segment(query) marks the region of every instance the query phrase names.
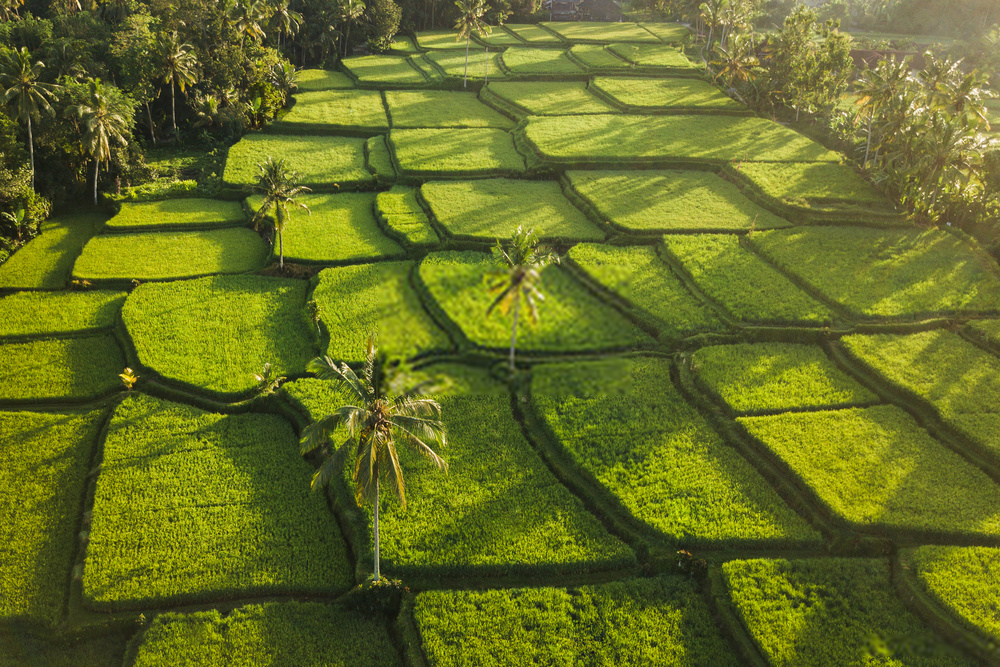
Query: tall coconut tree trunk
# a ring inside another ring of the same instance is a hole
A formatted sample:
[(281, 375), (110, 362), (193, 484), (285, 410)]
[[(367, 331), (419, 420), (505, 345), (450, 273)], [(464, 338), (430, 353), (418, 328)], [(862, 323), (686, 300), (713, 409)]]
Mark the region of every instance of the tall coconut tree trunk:
[(31, 183), (32, 188), (34, 191), (35, 173), (33, 151), (33, 141), (31, 120), (30, 113), (27, 117), (27, 125), (29, 149), (30, 161)]
[(277, 234), (278, 232), (279, 252), (279, 269), (283, 270), (283, 239), (282, 228), (278, 226)]
[(171, 88), (172, 110), (172, 121), (174, 134), (175, 144), (178, 144), (179, 138), (176, 122), (175, 88), (175, 77), (171, 76)]
[(95, 158), (94, 161), (93, 193), (93, 200), (95, 207), (98, 202), (98, 181), (99, 167), (100, 161)]
[(469, 46), (471, 38), (471, 31), (467, 37), (467, 46), (465, 60), (464, 74), (463, 83), (463, 87), (467, 87), (468, 57), (469, 59)]
[(155, 128), (151, 114), (151, 111), (148, 99), (145, 103), (145, 108), (146, 106), (148, 120), (151, 139), (155, 147), (157, 142), (155, 132)]
[(515, 370), (515, 355), (516, 339), (520, 304), (521, 298), (519, 293), (515, 300), (513, 316), (513, 320), (509, 358), (510, 368), (512, 372)]
[(373, 522), (374, 530), (374, 581), (378, 582), (380, 579), (380, 557), (379, 534), (379, 479), (376, 472), (375, 487), (374, 518)]
[(344, 45), (343, 56), (346, 57), (347, 55), (347, 51), (349, 43), (350, 29), (352, 23), (348, 19), (346, 32), (344, 41)]

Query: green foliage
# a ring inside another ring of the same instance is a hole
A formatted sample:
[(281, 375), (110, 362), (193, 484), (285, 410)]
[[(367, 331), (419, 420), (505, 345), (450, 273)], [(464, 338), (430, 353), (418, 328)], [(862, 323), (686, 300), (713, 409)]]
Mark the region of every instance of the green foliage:
[(439, 244), (439, 237), (431, 225), (426, 214), (416, 198), (416, 188), (408, 186), (393, 186), (389, 191), (377, 193), (375, 214), (388, 229), (389, 233), (402, 237), (410, 244), (417, 246), (431, 246)]
[(402, 9), (392, 0), (369, 0), (366, 4), (365, 18), (366, 22), (367, 46), (371, 51), (378, 53), (389, 50), (393, 43), (393, 38), (398, 30), (402, 16)]
[(510, 120), (478, 101), (474, 93), (439, 91), (385, 91), (385, 97), (393, 128), (461, 128), (486, 127), (502, 129), (509, 129), (514, 126)]
[(564, 51), (553, 49), (537, 49), (515, 46), (507, 49), (502, 56), (502, 62), (512, 76), (536, 75), (551, 76), (566, 75), (583, 75), (583, 69), (570, 59)]
[(716, 86), (699, 79), (667, 78), (605, 77), (595, 77), (592, 85), (628, 108), (641, 111), (661, 109), (686, 110), (718, 110), (737, 111), (746, 107), (723, 94)]
[(107, 217), (99, 214), (77, 214), (56, 217), (42, 224), (42, 234), (31, 241), (0, 266), (0, 289), (60, 289), (64, 287), (74, 262), (86, 243), (103, 225)]
[[(78, 513), (83, 496), (92, 453), (102, 422), (102, 412), (95, 411), (81, 414), (66, 414), (19, 412), (0, 412), (0, 461), (0, 515), (3, 519), (4, 548), (0, 555), (0, 617), (5, 623), (27, 621), (54, 627), (62, 614), (69, 586), (69, 573), (75, 556)], [(0, 648), (0, 664), (8, 664), (4, 659), (4, 651)]]
[(967, 323), (965, 329), (974, 336), (986, 341), (991, 344), (1000, 346), (1000, 320), (974, 320)]
[(328, 90), (340, 90), (354, 88), (354, 83), (343, 72), (319, 69), (307, 69), (299, 72), (297, 83), (299, 91), (304, 93), (309, 92)]
[(0, 359), (4, 360), (0, 368), (0, 401), (65, 401), (82, 402), (105, 396), (120, 388), (118, 375), (127, 362), (113, 336), (89, 336), (76, 338), (36, 340), (24, 342), (0, 343)]
[(894, 405), (823, 412), (790, 413), (776, 416), (739, 418), (739, 422), (809, 487), (829, 510), (857, 528), (869, 531), (901, 531), (926, 535), (998, 536), (1000, 532), (1000, 489), (980, 470), (933, 438), (906, 413)]
[(641, 68), (661, 68), (673, 71), (688, 72), (694, 72), (697, 68), (682, 52), (673, 46), (644, 44), (640, 45), (624, 44), (612, 44), (608, 47), (610, 51)]
[(421, 70), (409, 57), (372, 55), (346, 58), (340, 62), (343, 68), (363, 85), (394, 86), (422, 86), (428, 84), (428, 79)]
[(892, 203), (883, 195), (878, 192), (851, 167), (843, 164), (791, 164), (746, 162), (739, 165), (738, 174), (748, 179), (767, 196), (797, 206), (821, 210), (856, 210), (895, 211)]
[(436, 218), (450, 234), (463, 239), (477, 239), (489, 241), (509, 238), (519, 226), (534, 230), (544, 242), (565, 242), (587, 240), (604, 240), (606, 235), (564, 197), (560, 185), (552, 181), (532, 181), (495, 178), (464, 181), (432, 181), (424, 184), (420, 191)]
[(220, 273), (244, 273), (262, 268), (271, 252), (267, 245), (254, 231), (244, 228), (229, 228), (207, 231), (173, 232), (157, 232), (99, 235), (90, 240), (73, 266), (73, 279), (95, 281), (164, 280)]
[(695, 171), (588, 171), (566, 171), (571, 186), (599, 216), (618, 228), (637, 233), (661, 233), (683, 231), (732, 231), (790, 226), (788, 222), (755, 205), (743, 196), (735, 186), (711, 172)]
[(312, 296), (320, 306), (320, 316), (331, 338), (326, 354), (336, 361), (361, 362), (365, 356), (364, 332), (374, 331), (377, 335), (378, 348), (393, 358), (407, 358), (434, 350), (448, 350), (451, 346), (448, 338), (434, 323), (424, 309), (418, 296), (409, 283), (413, 262), (382, 262), (378, 263), (326, 269), (319, 274), (319, 282)]
[(947, 645), (896, 597), (887, 560), (827, 558), (823, 559), (731, 561), (723, 565), (723, 575), (739, 617), (770, 664), (778, 666), (812, 664), (864, 665), (885, 664), (940, 666), (972, 664), (962, 654)]
[(241, 205), (237, 202), (192, 198), (181, 198), (138, 203), (123, 203), (119, 212), (107, 222), (107, 229), (119, 231), (136, 231), (161, 230), (165, 228), (190, 229), (201, 229), (239, 225), (246, 223), (246, 215)]
[(525, 171), (524, 159), (515, 148), (511, 135), (504, 131), (496, 129), (418, 129), (414, 130), (392, 130), (390, 136), (402, 173), (417, 178), (476, 176), (496, 176), (519, 175)]
[(388, 131), (388, 121), (380, 92), (365, 90), (328, 90), (297, 94), (294, 106), (281, 120), (270, 125), (267, 130), (283, 133), (305, 135), (334, 134), (347, 130), (376, 134)]
[(726, 326), (709, 307), (697, 300), (663, 262), (657, 257), (655, 249), (649, 246), (611, 246), (591, 244), (581, 244), (572, 248), (567, 255), (592, 278), (609, 291), (618, 295), (633, 307), (632, 313), (659, 329), (660, 340), (675, 340), (699, 332), (724, 330)]
[(0, 663), (6, 667), (20, 667), (24, 665), (43, 665), (47, 667), (78, 667), (83, 664), (92, 667), (118, 667), (122, 665), (128, 637), (123, 634), (114, 633), (90, 639), (77, 639), (73, 641), (51, 641), (40, 638), (30, 631), (22, 632), (0, 632)]
[(876, 374), (894, 386), (927, 401), (943, 420), (976, 443), (995, 458), (1000, 458), (1000, 360), (952, 332), (940, 330), (906, 335), (845, 336), (843, 343), (851, 354), (873, 369)]
[(738, 548), (815, 545), (821, 536), (784, 504), (769, 484), (690, 407), (671, 383), (669, 363), (663, 359), (610, 359), (598, 361), (547, 364), (535, 367), (531, 393), (536, 410), (572, 458), (634, 516), (671, 542), (687, 546)]
[(84, 601), (92, 608), (105, 610), (146, 607), (160, 603), (294, 593), (334, 594), (351, 586), (351, 569), (342, 537), (322, 498), (308, 492), (309, 467), (297, 453), (297, 439), (290, 425), (279, 417), (264, 414), (218, 415), (132, 392), (116, 409), (107, 431), (101, 475), (98, 480), (83, 585)]
[(49, 335), (88, 332), (112, 328), (125, 299), (125, 293), (103, 291), (81, 292), (19, 292), (0, 299), (0, 312), (4, 313), (0, 321), (0, 338), (8, 336)]
[(303, 374), (306, 364), (317, 352), (315, 327), (306, 315), (305, 304), (308, 285), (303, 281), (253, 276), (216, 276), (192, 280), (160, 284), (146, 283), (136, 288), (126, 301), (122, 316), (142, 364), (169, 377), (206, 390), (225, 393), (250, 392), (256, 385), (252, 376), (266, 363), (271, 363), (276, 375)]
[(877, 403), (879, 398), (838, 368), (818, 346), (780, 343), (744, 344), (704, 347), (693, 354), (692, 365), (699, 380), (734, 411), (740, 414), (747, 414), (803, 408), (830, 408)]
[(962, 239), (939, 230), (884, 231), (875, 229), (823, 227), (772, 231), (754, 235), (749, 242), (781, 268), (856, 314), (868, 318), (923, 318), (945, 313), (995, 312), (1000, 309), (1000, 281), (984, 256)]
[(738, 659), (714, 625), (708, 608), (692, 581), (673, 576), (650, 579), (634, 579), (567, 590), (552, 588), (533, 588), (475, 591), (431, 591), (418, 594), (414, 613), (430, 664), (443, 666), (473, 664), (489, 666), (516, 664), (559, 665), (585, 664), (602, 665), (737, 665)]
[(660, 116), (598, 114), (570, 117), (529, 117), (523, 133), (541, 159), (554, 163), (585, 164), (628, 163), (640, 164), (685, 161), (719, 163), (745, 159), (775, 161), (840, 161), (838, 155), (787, 128), (762, 118), (717, 116)]
[(835, 318), (829, 308), (804, 292), (785, 276), (742, 245), (737, 235), (669, 235), (664, 237), (665, 247), (691, 276), (696, 285), (737, 319), (745, 322), (808, 325), (828, 324)]
[[(549, 267), (542, 274), (541, 288), (546, 297), (544, 314), (536, 326), (520, 329), (516, 345), (520, 351), (576, 351), (628, 347), (651, 342), (648, 336), (616, 311), (601, 302), (559, 267)], [(486, 318), (486, 312), (493, 298), (486, 290), (483, 281), (492, 264), (488, 255), (474, 252), (442, 252), (429, 255), (420, 265), (419, 274), (433, 298), (473, 343), (486, 347), (504, 349), (509, 343), (511, 322), (506, 318)]]
[(224, 176), (224, 182), (239, 185), (254, 185), (258, 179), (257, 165), (263, 156), (279, 156), (285, 159), (289, 169), (299, 174), (302, 184), (311, 187), (345, 187), (371, 184), (375, 177), (365, 168), (364, 153), (364, 138), (270, 135), (250, 134), (229, 149)]
[(168, 667), (179, 664), (207, 666), (225, 664), (240, 667), (250, 667), (264, 663), (296, 665), (303, 667), (366, 667), (402, 665), (385, 624), (334, 607), (316, 603), (268, 602), (238, 608), (224, 616), (216, 609), (188, 614), (170, 613), (159, 615), (143, 634), (134, 665), (138, 667)]
[(620, 22), (597, 22), (577, 21), (569, 22), (561, 21), (559, 22), (543, 22), (539, 24), (557, 34), (568, 42), (599, 42), (603, 43), (620, 42), (631, 42), (661, 44), (660, 38), (636, 23)]
[(569, 115), (614, 112), (614, 108), (588, 92), (586, 82), (558, 82), (554, 81), (534, 82), (501, 82), (492, 83), (480, 93), (483, 100), (488, 100), (495, 96), (503, 103), (514, 105), (523, 113), (537, 115)]

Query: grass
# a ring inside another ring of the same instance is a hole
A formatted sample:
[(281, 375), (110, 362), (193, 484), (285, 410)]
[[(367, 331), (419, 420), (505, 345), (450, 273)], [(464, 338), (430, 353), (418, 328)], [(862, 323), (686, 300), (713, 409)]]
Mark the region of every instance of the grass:
[(1000, 639), (1000, 616), (997, 612), (996, 602), (1000, 593), (1000, 549), (988, 547), (967, 547), (927, 545), (900, 551), (901, 563), (907, 576), (914, 578), (918, 584), (937, 603), (961, 623), (973, 631), (986, 636), (995, 645)]
[(12, 667), (20, 667), (24, 665), (43, 665), (47, 667), (78, 667), (83, 664), (89, 667), (122, 667), (128, 636), (126, 632), (114, 632), (94, 638), (79, 637), (72, 641), (43, 639), (30, 630), (0, 633), (0, 664)]
[(992, 261), (958, 237), (936, 229), (893, 231), (858, 228), (825, 227), (770, 231), (754, 235), (750, 242), (782, 269), (857, 315), (866, 318), (925, 318), (941, 314), (991, 312), (1000, 311), (1000, 282)]
[(551, 163), (588, 164), (596, 165), (629, 163), (644, 164), (685, 161), (704, 163), (722, 163), (740, 159), (768, 161), (839, 161), (838, 155), (801, 135), (776, 123), (761, 118), (695, 115), (660, 116), (597, 114), (572, 117), (529, 117), (524, 133), (527, 139), (542, 159)]
[(29, 622), (51, 627), (56, 625), (62, 614), (70, 583), (70, 573), (76, 552), (78, 516), (86, 485), (92, 454), (102, 422), (102, 411), (66, 414), (19, 412), (0, 412), (0, 461), (0, 515), (3, 527), (3, 548), (0, 552), (0, 622)]
[(268, 127), (269, 131), (303, 135), (332, 134), (343, 131), (355, 131), (374, 134), (386, 132), (389, 126), (381, 95), (378, 91), (362, 90), (329, 90), (303, 93), (295, 95), (295, 103), (291, 110), (278, 121)]
[(135, 289), (125, 303), (122, 316), (142, 364), (168, 377), (209, 391), (233, 394), (248, 392), (257, 385), (251, 374), (261, 372), (264, 363), (271, 363), (277, 376), (304, 372), (305, 364), (317, 354), (315, 328), (306, 315), (305, 304), (308, 285), (303, 281), (253, 276), (219, 276), (164, 284), (144, 284)]
[(618, 171), (568, 171), (566, 175), (572, 187), (594, 210), (596, 214), (618, 228), (629, 232), (655, 234), (686, 231), (739, 231), (789, 226), (788, 222), (761, 208), (744, 197), (736, 187), (713, 173), (700, 171), (668, 171), (653, 170), (640, 172)]
[(320, 316), (331, 338), (326, 353), (335, 360), (364, 361), (366, 332), (377, 331), (379, 349), (394, 357), (409, 358), (429, 351), (450, 349), (450, 342), (425, 311), (418, 296), (410, 286), (409, 277), (414, 262), (383, 262), (381, 263), (326, 269), (319, 274), (318, 284), (312, 296), (320, 307)]
[(454, 30), (430, 30), (415, 33), (418, 46), (422, 49), (431, 50), (453, 50), (460, 49), (464, 52), (466, 41), (465, 39), (457, 39), (458, 33)]
[(570, 115), (614, 112), (614, 108), (588, 92), (586, 82), (506, 82), (502, 81), (492, 83), (480, 93), (486, 99), (493, 95), (508, 103), (516, 106), (533, 115)]
[(805, 293), (785, 276), (742, 245), (738, 235), (668, 235), (664, 237), (665, 248), (680, 264), (704, 293), (725, 308), (732, 317), (743, 322), (788, 325), (829, 325), (835, 316), (827, 306)]
[(395, 167), (393, 166), (392, 159), (386, 140), (386, 135), (377, 135), (366, 140), (365, 145), (365, 150), (367, 154), (367, 167), (376, 175), (376, 179), (379, 183), (395, 181), (396, 176)]
[(388, 229), (390, 234), (414, 246), (436, 246), (440, 240), (416, 196), (416, 188), (409, 186), (393, 186), (389, 191), (377, 193), (375, 214)]
[(628, 108), (643, 111), (662, 109), (722, 110), (733, 111), (746, 110), (744, 106), (727, 96), (711, 83), (699, 79), (628, 77), (595, 77), (592, 85)]
[(565, 52), (555, 49), (537, 49), (513, 46), (507, 49), (502, 56), (503, 63), (512, 76), (537, 75), (549, 76), (564, 75), (578, 75), (584, 72), (578, 65), (568, 58)]
[(504, 25), (504, 29), (512, 33), (525, 42), (532, 45), (551, 45), (564, 44), (563, 40), (553, 33), (542, 28), (535, 24), (511, 24), (509, 23)]
[(496, 129), (420, 129), (416, 130), (392, 130), (390, 137), (402, 173), (415, 178), (518, 175), (525, 171), (524, 158), (516, 151), (511, 135), (504, 131)]
[(97, 483), (83, 584), (84, 604), (97, 610), (140, 609), (167, 603), (293, 593), (336, 595), (354, 583), (345, 545), (321, 495), (309, 492), (310, 468), (298, 454), (298, 440), (290, 425), (278, 416), (263, 414), (220, 415), (134, 393), (117, 407), (107, 430), (101, 474)]
[(208, 666), (223, 664), (239, 667), (250, 667), (262, 664), (285, 664), (306, 667), (394, 666), (402, 664), (386, 627), (382, 621), (327, 605), (309, 602), (266, 602), (238, 608), (224, 616), (217, 610), (202, 611), (189, 614), (169, 613), (157, 616), (143, 634), (134, 663), (135, 667), (172, 667), (179, 664)]
[(223, 178), (226, 183), (248, 186), (258, 183), (259, 172), (258, 165), (268, 157), (285, 159), (287, 167), (299, 175), (301, 184), (315, 188), (347, 187), (372, 184), (375, 178), (365, 167), (363, 138), (248, 134), (230, 148)]
[(664, 23), (642, 22), (638, 24), (655, 35), (664, 42), (669, 43), (680, 43), (692, 32), (686, 27), (677, 23)]
[(123, 203), (119, 213), (107, 221), (107, 229), (113, 231), (152, 231), (166, 229), (202, 229), (241, 225), (246, 223), (246, 214), (239, 202), (192, 198), (182, 198), (138, 203)]
[(641, 44), (637, 45), (616, 43), (609, 45), (608, 49), (619, 56), (639, 67), (646, 68), (663, 68), (673, 70), (684, 70), (695, 72), (698, 68), (677, 48), (672, 46), (659, 44)]
[(479, 101), (475, 93), (440, 91), (386, 91), (385, 96), (393, 128), (487, 128), (509, 129), (513, 127), (513, 122)]
[(798, 409), (835, 408), (876, 403), (879, 398), (838, 368), (818, 346), (783, 343), (743, 344), (703, 347), (692, 355), (692, 365), (701, 383), (735, 412), (741, 415)]
[(887, 212), (895, 211), (891, 202), (883, 195), (878, 192), (851, 167), (843, 164), (781, 164), (748, 162), (739, 165), (738, 173), (749, 180), (766, 195), (793, 205), (807, 208), (833, 210), (847, 208), (856, 208)]
[(636, 518), (670, 541), (684, 547), (745, 548), (815, 545), (821, 536), (783, 502), (765, 480), (707, 424), (697, 411), (689, 405), (671, 383), (669, 361), (660, 358), (642, 359), (618, 359), (538, 365), (534, 368), (531, 392), (534, 408), (571, 457)]
[(542, 240), (563, 242), (585, 240), (604, 240), (606, 235), (564, 197), (559, 183), (552, 181), (532, 181), (498, 178), (464, 181), (434, 181), (426, 183), (420, 188), (421, 196), (429, 205), (435, 217), (448, 232), (458, 238), (483, 240), (489, 242), (499, 239), (509, 240), (519, 226), (534, 230)]
[[(301, 195), (297, 200), (308, 206), (309, 212), (294, 209), (283, 233), (284, 253), (286, 261), (333, 263), (354, 262), (379, 258), (403, 256), (400, 246), (381, 232), (376, 221), (373, 209), (376, 197), (376, 193), (366, 193), (316, 194)], [(259, 208), (261, 199), (258, 195), (248, 200), (252, 209)]]
[(340, 62), (341, 66), (351, 75), (357, 78), (362, 85), (386, 86), (423, 86), (428, 84), (428, 80), (419, 68), (412, 63), (409, 57), (401, 56), (374, 55), (343, 58)]
[(0, 343), (0, 359), (4, 360), (0, 368), (0, 401), (28, 402), (80, 402), (93, 400), (110, 394), (122, 385), (118, 376), (126, 366), (126, 360), (114, 338), (109, 335), (51, 339), (22, 342)]
[(973, 336), (985, 341), (989, 344), (996, 346), (1000, 346), (1000, 320), (973, 320), (966, 324), (965, 329)]
[(570, 249), (568, 257), (596, 282), (631, 305), (633, 314), (658, 329), (660, 340), (676, 340), (700, 332), (725, 330), (725, 325), (710, 308), (697, 300), (663, 262), (657, 256), (654, 248), (647, 246), (630, 246), (626, 247), (589, 244), (581, 244)]
[(1000, 536), (1000, 489), (981, 471), (933, 438), (900, 408), (888, 404), (876, 407), (740, 418), (739, 422), (812, 490), (825, 506), (855, 528), (868, 531), (903, 531), (925, 535)]
[(413, 612), (430, 664), (443, 666), (528, 664), (539, 665), (626, 665), (639, 664), (728, 666), (740, 663), (715, 626), (708, 608), (692, 580), (666, 576), (647, 579), (634, 579), (567, 590), (556, 588), (531, 588), (476, 591), (429, 591), (418, 594)]
[(126, 293), (104, 291), (46, 293), (42, 292), (19, 292), (0, 299), (0, 311), (4, 314), (0, 320), (0, 337), (51, 335), (100, 331), (113, 327), (125, 299)]
[(478, 42), (492, 47), (496, 46), (501, 47), (517, 45), (521, 45), (525, 43), (513, 34), (507, 31), (501, 26), (494, 26), (490, 35), (476, 35), (475, 38)]
[(543, 22), (539, 24), (556, 33), (568, 42), (636, 42), (661, 44), (660, 39), (652, 33), (644, 29), (636, 23), (620, 22), (591, 22), (583, 21), (561, 22)]
[(819, 559), (787, 560), (783, 559), (731, 561), (723, 565), (723, 576), (738, 617), (770, 664), (775, 666), (836, 664), (853, 666), (880, 664), (932, 666), (972, 665), (965, 656), (947, 645), (896, 596), (887, 559), (825, 558)]
[(435, 76), (439, 76), (443, 72), (444, 76), (454, 79), (466, 79), (476, 81), (483, 79), (488, 75), (490, 81), (506, 78), (501, 66), (501, 53), (496, 50), (490, 52), (487, 57), (485, 50), (473, 46), (470, 50), (467, 69), (464, 49), (460, 51), (432, 51), (424, 54), (423, 58), (430, 68)]
[(230, 228), (208, 231), (166, 232), (102, 235), (93, 238), (85, 247), (73, 267), (73, 278), (92, 281), (166, 280), (220, 273), (244, 273), (260, 269), (265, 265), (270, 254), (270, 249), (257, 233), (245, 228)]
[(569, 51), (570, 57), (578, 61), (588, 70), (622, 70), (632, 68), (631, 64), (608, 50), (605, 46), (594, 44), (576, 44)]
[(41, 234), (31, 241), (0, 265), (0, 289), (61, 289), (65, 286), (74, 262), (89, 239), (99, 231), (107, 219), (105, 215), (97, 213), (78, 214), (57, 216), (41, 224)]
[(1000, 360), (951, 331), (939, 330), (906, 335), (852, 335), (842, 339), (847, 350), (891, 385), (928, 402), (942, 419), (981, 447), (995, 458), (1000, 459)]
[(336, 71), (317, 69), (307, 69), (299, 72), (297, 80), (298, 91), (303, 93), (308, 92), (341, 89), (349, 89), (354, 87), (353, 81), (342, 72)]
[[(600, 301), (572, 278), (566, 271), (558, 267), (549, 267), (542, 273), (541, 288), (546, 297), (540, 308), (539, 323), (535, 326), (521, 326), (518, 331), (517, 349), (523, 351), (568, 352), (628, 347), (651, 342), (649, 337), (622, 315)], [(466, 252), (442, 252), (429, 255), (420, 265), (420, 276), (433, 298), (473, 343), (489, 348), (505, 349), (510, 345), (511, 319), (498, 313), (486, 318), (487, 309), (494, 298), (488, 291), (483, 277), (495, 267), (491, 258), (484, 253)]]

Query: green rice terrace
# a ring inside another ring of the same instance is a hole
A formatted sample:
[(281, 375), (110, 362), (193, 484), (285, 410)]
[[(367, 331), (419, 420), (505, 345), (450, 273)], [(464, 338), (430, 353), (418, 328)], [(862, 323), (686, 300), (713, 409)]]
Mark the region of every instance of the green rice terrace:
[[(228, 148), (219, 197), (124, 201), (105, 214), (61, 212), (0, 268), (0, 665), (928, 665), (999, 664), (1000, 651), (1000, 268), (973, 240), (949, 229), (918, 227), (836, 153), (779, 123), (755, 115), (706, 79), (680, 45), (687, 30), (671, 23), (509, 24), (471, 42), (467, 87), (463, 85), (465, 43), (440, 30), (400, 40), (389, 55), (346, 56), (336, 72), (305, 71), (289, 113)], [(438, 401), (448, 441), (434, 445), (448, 472), (406, 446), (392, 462), (406, 472), (406, 508), (383, 486), (378, 506), (356, 500), (354, 450), (339, 431), (327, 452), (300, 453), (300, 441), (351, 398), (315, 373), (317, 356), (363, 368), (368, 334)], [(537, 320), (492, 305), (493, 245), (511, 240), (521, 226), (560, 258), (538, 274)], [(279, 244), (253, 186), (267, 157), (283, 158), (309, 191), (289, 211)], [(310, 479), (320, 465), (327, 486), (310, 491)], [(373, 585), (376, 548), (382, 579)]]

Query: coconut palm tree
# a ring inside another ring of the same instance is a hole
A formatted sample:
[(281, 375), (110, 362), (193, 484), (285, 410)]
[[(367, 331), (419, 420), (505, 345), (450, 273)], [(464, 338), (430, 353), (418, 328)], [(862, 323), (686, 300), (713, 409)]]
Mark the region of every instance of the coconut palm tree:
[(129, 120), (114, 109), (105, 93), (102, 83), (99, 79), (89, 79), (89, 102), (71, 107), (66, 112), (74, 115), (83, 121), (82, 145), (85, 152), (89, 154), (94, 161), (93, 192), (93, 202), (97, 205), (97, 186), (100, 163), (110, 160), (112, 142), (123, 146), (127, 145), (126, 135), (129, 131)]
[(14, 106), (16, 119), (25, 123), (27, 129), (30, 161), (31, 185), (34, 189), (34, 168), (32, 118), (39, 118), (42, 112), (54, 116), (50, 101), (56, 101), (55, 92), (58, 86), (41, 82), (39, 78), (44, 65), (41, 61), (32, 62), (31, 54), (24, 46), (18, 51), (9, 52), (3, 63), (0, 73), (0, 80), (4, 89), (2, 103)]
[(284, 159), (274, 160), (269, 156), (264, 163), (258, 164), (259, 178), (254, 190), (265, 198), (253, 220), (256, 227), (267, 216), (273, 206), (275, 210), (275, 227), (279, 248), (279, 268), (283, 269), (283, 229), (290, 217), (290, 209), (294, 207), (311, 213), (308, 207), (297, 199), (300, 195), (312, 191), (307, 187), (298, 185), (298, 175), (286, 168)]
[(280, 51), (283, 36), (287, 38), (296, 34), (303, 20), (302, 14), (291, 9), (289, 4), (289, 0), (276, 0), (273, 5), (273, 14), (270, 21), (270, 25), (278, 33), (278, 47)]
[(456, 0), (455, 4), (460, 11), (460, 15), (455, 24), (455, 28), (459, 31), (455, 41), (465, 38), (467, 42), (463, 82), (463, 87), (467, 87), (467, 78), (470, 40), (473, 31), (479, 36), (491, 34), (492, 27), (480, 20), (489, 8), (483, 0)]
[(256, 43), (260, 43), (267, 37), (261, 25), (267, 15), (267, 8), (263, 0), (240, 0), (233, 5), (229, 16), (234, 23), (236, 29), (241, 35), (241, 45), (244, 38), (248, 36)]
[(179, 87), (183, 94), (187, 85), (194, 85), (197, 80), (197, 59), (192, 44), (182, 43), (177, 31), (160, 35), (158, 39), (161, 61), (161, 71), (163, 75), (163, 83), (169, 83), (171, 87), (172, 119), (175, 142), (179, 139), (176, 121), (176, 98), (175, 87)]
[(362, 16), (365, 10), (365, 4), (360, 0), (341, 0), (339, 7), (339, 19), (346, 27), (343, 43), (343, 56), (346, 56), (349, 43), (350, 31), (352, 22), (356, 20)]
[(509, 358), (511, 371), (515, 371), (515, 346), (522, 298), (527, 308), (529, 322), (533, 324), (538, 321), (538, 304), (545, 299), (540, 287), (542, 271), (550, 264), (559, 262), (558, 256), (538, 244), (538, 238), (533, 230), (525, 230), (519, 225), (506, 249), (498, 239), (492, 253), (498, 267), (488, 279), (489, 291), (497, 295), (487, 310), (487, 317), (497, 308), (504, 314), (512, 313), (512, 326)]
[(313, 490), (326, 486), (336, 473), (331, 437), (340, 430), (347, 432), (344, 445), (355, 444), (355, 462), (353, 478), (357, 503), (371, 502), (373, 506), (374, 568), (374, 581), (380, 580), (379, 543), (379, 515), (380, 485), (384, 480), (405, 509), (406, 502), (404, 478), (396, 444), (410, 445), (428, 458), (440, 469), (447, 470), (447, 463), (432, 449), (431, 444), (446, 445), (446, 431), (441, 419), (441, 407), (435, 400), (421, 396), (423, 384), (397, 394), (392, 390), (388, 375), (389, 367), (384, 358), (378, 354), (374, 334), (368, 337), (364, 366), (360, 378), (345, 362), (338, 366), (330, 357), (315, 358), (308, 365), (308, 370), (323, 380), (334, 380), (356, 405), (345, 405), (307, 427), (303, 432), (301, 451), (306, 453), (322, 448), (325, 459), (312, 478)]

